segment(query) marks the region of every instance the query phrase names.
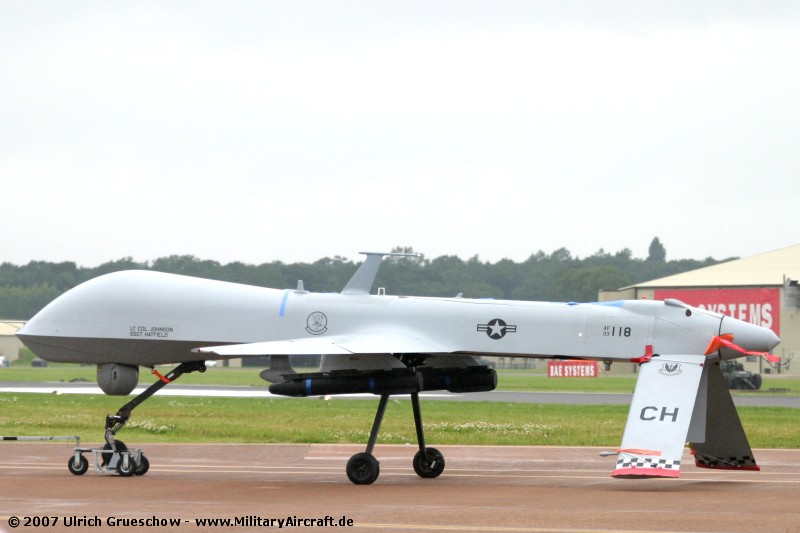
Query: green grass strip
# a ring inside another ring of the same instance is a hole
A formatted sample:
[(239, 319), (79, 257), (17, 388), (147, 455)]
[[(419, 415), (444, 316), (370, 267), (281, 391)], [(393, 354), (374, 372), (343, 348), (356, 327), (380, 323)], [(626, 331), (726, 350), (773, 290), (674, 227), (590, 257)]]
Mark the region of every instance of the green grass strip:
[[(155, 396), (137, 409), (128, 424), (118, 436), (129, 444), (160, 442), (206, 443), (366, 443), (378, 400), (330, 399), (274, 399), (167, 397)], [(610, 446), (619, 446), (629, 407), (610, 405), (568, 405), (477, 402), (423, 401), (423, 417), (429, 444)], [(0, 436), (36, 435), (80, 435), (86, 443), (101, 442), (105, 415), (114, 413), (127, 399), (96, 395), (60, 395), (0, 393)], [(800, 448), (800, 428), (798, 410), (786, 408), (741, 407), (739, 413), (752, 446), (758, 448)], [(378, 443), (416, 443), (410, 401), (404, 397), (390, 400)]]
[[(498, 372), (498, 391), (576, 392), (633, 393), (636, 381), (636, 374), (616, 375), (602, 375), (596, 378), (547, 378), (543, 371), (519, 370), (503, 370)], [(70, 364), (59, 364), (44, 368), (34, 368), (22, 366), (7, 368), (0, 368), (0, 381), (15, 382), (64, 382), (77, 381), (94, 383), (96, 379), (96, 371), (94, 366), (82, 366)], [(265, 387), (269, 385), (259, 377), (260, 368), (234, 368), (212, 367), (203, 373), (184, 374), (177, 383), (189, 385), (249, 386)], [(763, 375), (763, 385), (760, 391), (731, 391), (735, 394), (762, 395), (800, 395), (800, 378), (787, 378), (780, 376)], [(143, 367), (140, 371), (140, 384), (145, 385), (157, 380)], [(162, 374), (168, 373), (170, 367), (158, 368)], [(315, 371), (315, 369), (301, 369), (307, 371)]]

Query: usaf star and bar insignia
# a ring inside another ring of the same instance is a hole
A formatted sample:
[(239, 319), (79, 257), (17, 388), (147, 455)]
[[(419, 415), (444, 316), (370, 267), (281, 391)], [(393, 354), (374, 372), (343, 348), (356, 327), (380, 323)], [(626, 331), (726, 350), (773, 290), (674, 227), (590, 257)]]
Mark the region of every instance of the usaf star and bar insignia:
[(477, 324), (477, 332), (485, 332), (490, 339), (497, 340), (501, 339), (508, 333), (514, 333), (517, 329), (517, 325), (508, 325), (504, 320), (497, 318), (491, 320), (486, 324)]

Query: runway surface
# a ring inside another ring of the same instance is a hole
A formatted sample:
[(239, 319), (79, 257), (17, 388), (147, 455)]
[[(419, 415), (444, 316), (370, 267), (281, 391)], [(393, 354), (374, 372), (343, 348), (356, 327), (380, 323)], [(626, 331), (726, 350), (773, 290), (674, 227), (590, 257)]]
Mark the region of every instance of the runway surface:
[[(420, 398), (427, 399), (458, 401), (490, 401), (512, 403), (571, 404), (590, 405), (629, 405), (633, 394), (617, 393), (543, 392), (494, 391), (464, 394), (457, 394), (441, 391), (420, 393)], [(225, 386), (199, 386), (172, 384), (157, 392), (161, 396), (247, 397), (255, 398), (282, 397), (270, 394), (266, 387)], [(103, 394), (97, 385), (92, 383), (64, 383), (0, 382), (0, 392), (78, 394)], [(732, 396), (736, 406), (779, 407), (800, 408), (800, 396), (791, 395), (757, 396), (744, 393)], [(376, 398), (371, 394), (355, 394), (353, 395), (337, 395), (339, 397)], [(147, 387), (139, 386), (133, 393), (141, 393)]]
[[(673, 532), (800, 532), (800, 450), (755, 450), (762, 472), (710, 471), (694, 467), (690, 455), (686, 452), (680, 479), (615, 480), (609, 476), (615, 459), (598, 457), (599, 448), (442, 446), (447, 468), (439, 479), (419, 479), (410, 467), (416, 446), (380, 445), (374, 450), (382, 468), (380, 478), (371, 486), (353, 486), (343, 473), (347, 459), (364, 448), (356, 445), (142, 445), (152, 465), (149, 474), (127, 478), (93, 473), (75, 477), (66, 470), (72, 447), (56, 443), (0, 442), (0, 531), (9, 532), (12, 516), (21, 519), (20, 531), (259, 531), (266, 519), (303, 520), (302, 530), (313, 529), (311, 524), (352, 520), (353, 526), (335, 529), (361, 531), (525, 531), (565, 533), (600, 533), (646, 531)], [(59, 519), (59, 524), (39, 528), (22, 527), (28, 517)], [(197, 524), (196, 519), (238, 519), (241, 525)], [(77, 519), (85, 519), (83, 528), (75, 525)], [(168, 519), (176, 519), (180, 525), (168, 525)], [(141, 520), (141, 525), (131, 525), (130, 519)]]

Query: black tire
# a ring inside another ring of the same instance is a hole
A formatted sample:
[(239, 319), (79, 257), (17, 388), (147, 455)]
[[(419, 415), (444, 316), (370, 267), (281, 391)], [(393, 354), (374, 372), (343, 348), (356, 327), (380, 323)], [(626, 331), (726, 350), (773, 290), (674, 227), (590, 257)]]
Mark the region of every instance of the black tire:
[(413, 467), (418, 476), (425, 478), (436, 478), (444, 471), (445, 465), (445, 461), (443, 456), (437, 449), (428, 447), (424, 452), (422, 450), (418, 451), (413, 460)]
[(349, 459), (346, 468), (347, 475), (351, 482), (358, 485), (367, 485), (371, 484), (378, 478), (380, 469), (379, 463), (373, 455), (364, 452), (356, 454)]
[(754, 374), (751, 381), (755, 390), (760, 390), (763, 382), (761, 374)]
[(88, 460), (81, 454), (78, 459), (78, 466), (75, 465), (75, 458), (71, 457), (67, 463), (68, 469), (72, 474), (77, 475), (81, 475), (85, 474), (88, 470)]
[[(106, 466), (110, 463), (112, 459), (116, 454), (103, 453), (102, 458), (101, 465)], [(127, 447), (124, 442), (119, 440), (115, 440), (115, 451), (127, 451)], [(110, 444), (106, 443), (103, 448), (104, 451), (110, 450), (112, 449)]]
[(124, 477), (128, 477), (132, 476), (136, 473), (138, 466), (136, 462), (132, 457), (128, 456), (127, 467), (126, 469), (125, 464), (125, 457), (121, 456), (120, 457), (116, 467), (117, 472), (120, 476)]
[(149, 461), (144, 454), (141, 454), (135, 473), (135, 475), (140, 476), (145, 475), (149, 470), (150, 465)]

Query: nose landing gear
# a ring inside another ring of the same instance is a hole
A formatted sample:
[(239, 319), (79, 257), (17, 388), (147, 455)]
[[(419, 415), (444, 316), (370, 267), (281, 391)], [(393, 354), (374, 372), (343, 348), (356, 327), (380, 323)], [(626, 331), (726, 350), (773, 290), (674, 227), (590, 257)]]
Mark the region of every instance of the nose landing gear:
[(135, 408), (152, 396), (158, 391), (184, 374), (196, 371), (205, 372), (206, 368), (203, 361), (195, 361), (181, 363), (164, 377), (154, 369), (152, 371), (159, 379), (136, 397), (121, 407), (115, 415), (106, 416), (104, 437), (106, 443), (102, 449), (82, 448), (76, 446), (74, 455), (69, 461), (67, 465), (70, 472), (76, 475), (83, 475), (88, 469), (88, 461), (82, 453), (93, 453), (95, 460), (95, 470), (104, 473), (116, 473), (124, 477), (147, 474), (150, 466), (149, 459), (138, 449), (130, 449), (121, 441), (115, 438), (116, 434), (125, 426)]

